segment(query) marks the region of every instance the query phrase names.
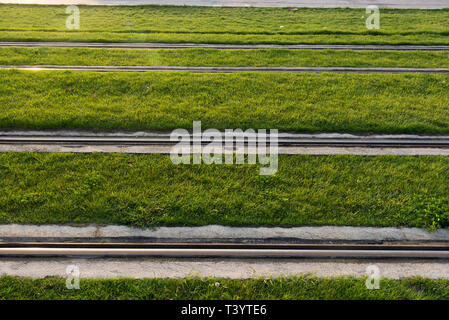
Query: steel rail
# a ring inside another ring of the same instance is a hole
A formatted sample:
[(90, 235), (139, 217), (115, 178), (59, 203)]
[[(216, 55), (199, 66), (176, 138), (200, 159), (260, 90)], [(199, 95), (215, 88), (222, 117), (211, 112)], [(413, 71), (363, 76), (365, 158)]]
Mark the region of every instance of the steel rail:
[(230, 241), (200, 242), (159, 241), (133, 242), (126, 242), (115, 240), (111, 242), (99, 242), (96, 238), (92, 238), (87, 241), (39, 241), (40, 242), (26, 240), (18, 241), (8, 241), (0, 242), (0, 248), (81, 248), (94, 248), (98, 249), (109, 248), (115, 248), (124, 249), (128, 248), (135, 249), (179, 249), (183, 248), (190, 249), (254, 249), (287, 250), (375, 250), (418, 251), (449, 251), (449, 243), (445, 242), (441, 243), (426, 243), (421, 242), (418, 244), (400, 242), (398, 243), (353, 243), (349, 242), (341, 243), (335, 243), (331, 242), (327, 243), (314, 242), (310, 243), (301, 243), (283, 242), (277, 243), (269, 242), (256, 242), (252, 241), (246, 242), (228, 242)]
[(220, 44), (198, 43), (108, 43), (86, 42), (0, 42), (0, 47), (47, 47), (70, 48), (92, 48), (115, 49), (189, 49), (193, 48), (214, 49), (243, 49), (247, 50), (254, 49), (289, 49), (312, 50), (353, 50), (376, 51), (449, 51), (449, 46), (445, 45), (369, 45), (321, 44)]
[(0, 65), (0, 69), (13, 69), (35, 71), (55, 71), (59, 70), (105, 72), (180, 72), (203, 73), (224, 73), (247, 72), (298, 73), (397, 73), (411, 73), (434, 74), (449, 74), (449, 68), (392, 68), (370, 67), (223, 67), (213, 67), (197, 66), (193, 67), (185, 66), (88, 66), (56, 65)]
[[(88, 145), (146, 146), (169, 146), (181, 143), (193, 145), (194, 144), (209, 144), (213, 140), (202, 138), (203, 139), (189, 138), (190, 142), (181, 142), (177, 139), (170, 139), (170, 135), (154, 134), (143, 137), (139, 136), (134, 137), (126, 136), (65, 136), (61, 135), (45, 136), (9, 135), (0, 135), (0, 145)], [(403, 148), (449, 148), (449, 137), (401, 138), (375, 137), (335, 138), (322, 138), (282, 137), (278, 137), (277, 141), (267, 133), (266, 142), (268, 144), (275, 142), (280, 146), (289, 146), (304, 147), (311, 146), (334, 147), (361, 147), (382, 148), (386, 147)], [(248, 138), (236, 137), (228, 141), (236, 145), (255, 145), (258, 141), (254, 138)]]
[(15, 243), (3, 243), (0, 247), (0, 256), (91, 256), (118, 257), (141, 256), (166, 257), (188, 257), (192, 258), (211, 257), (243, 257), (264, 258), (268, 257), (275, 258), (376, 258), (421, 258), (426, 259), (430, 258), (449, 259), (449, 246), (445, 245), (364, 245), (316, 244), (301, 245), (289, 244), (284, 245), (276, 244), (207, 244), (171, 243), (135, 244), (129, 243), (125, 244), (117, 243), (102, 244), (96, 243)]

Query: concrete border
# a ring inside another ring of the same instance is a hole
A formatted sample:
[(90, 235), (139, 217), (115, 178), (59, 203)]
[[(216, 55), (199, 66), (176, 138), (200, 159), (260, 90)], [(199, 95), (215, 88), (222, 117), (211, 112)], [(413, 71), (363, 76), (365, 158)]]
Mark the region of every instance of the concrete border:
[(153, 229), (141, 229), (124, 226), (111, 225), (103, 226), (92, 225), (80, 227), (72, 226), (46, 225), (25, 225), (11, 224), (9, 225), (0, 225), (0, 241), (7, 241), (11, 239), (18, 240), (36, 240), (81, 239), (85, 240), (114, 239), (118, 240), (123, 239), (143, 241), (148, 240), (155, 241), (160, 240), (193, 241), (234, 241), (241, 240), (302, 242), (307, 241), (345, 241), (378, 242), (386, 241), (425, 242), (449, 242), (449, 229), (441, 229), (433, 232), (418, 228), (397, 228), (389, 227), (385, 228), (365, 227), (328, 226), (316, 227), (233, 227), (214, 225), (195, 227), (161, 227)]
[[(136, 146), (116, 145), (64, 145), (50, 144), (46, 145), (42, 144), (0, 144), (0, 152), (18, 152), (67, 153), (118, 153), (141, 154), (170, 154), (173, 147), (172, 145)], [(439, 148), (384, 148), (356, 147), (290, 147), (278, 146), (278, 154), (285, 155), (350, 155), (373, 156), (389, 155), (400, 156), (449, 156), (449, 149)], [(236, 150), (225, 151), (224, 153), (234, 153)]]
[[(123, 130), (99, 131), (80, 129), (71, 129), (37, 130), (26, 130), (12, 129), (10, 130), (0, 130), (0, 137), (4, 136), (43, 137), (51, 137), (55, 136), (68, 137), (154, 137), (169, 138), (172, 130), (143, 130), (137, 131)], [(336, 132), (317, 132), (313, 133), (303, 132), (279, 131), (278, 134), (279, 138), (304, 138), (311, 139), (318, 138), (322, 139), (339, 138), (361, 139), (365, 138), (376, 139), (415, 139), (419, 140), (440, 139), (449, 139), (449, 134), (408, 134), (404, 133), (392, 134), (379, 133), (369, 134), (344, 133)], [(186, 130), (191, 134), (192, 130)]]
[[(139, 258), (119, 259), (114, 258), (100, 259), (47, 258), (43, 259), (8, 259), (2, 258), (0, 262), (0, 275), (6, 275), (39, 278), (53, 276), (67, 278), (66, 268), (70, 265), (75, 265), (79, 267), (81, 279), (90, 278), (168, 278), (207, 277), (239, 279), (277, 277), (302, 276), (332, 277), (351, 276), (360, 277), (364, 283), (367, 273), (366, 267), (373, 265), (378, 266), (382, 278), (400, 279), (419, 276), (434, 279), (449, 279), (449, 263), (440, 261), (403, 261), (355, 260), (339, 261), (305, 260), (295, 259), (286, 260), (266, 259), (257, 260), (251, 259), (161, 259), (154, 258), (144, 259)], [(379, 284), (382, 288), (382, 279)]]

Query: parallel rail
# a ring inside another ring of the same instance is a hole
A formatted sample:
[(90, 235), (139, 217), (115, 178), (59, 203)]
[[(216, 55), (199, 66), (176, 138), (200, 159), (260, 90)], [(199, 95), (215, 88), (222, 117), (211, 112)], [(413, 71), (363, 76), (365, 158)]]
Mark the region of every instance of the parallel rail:
[(449, 46), (445, 45), (357, 45), (331, 44), (327, 45), (313, 44), (218, 44), (196, 43), (108, 43), (86, 42), (0, 42), (0, 47), (51, 47), (74, 48), (87, 48), (120, 49), (187, 49), (192, 48), (215, 49), (284, 49), (329, 50), (344, 50), (399, 51), (449, 51)]
[(399, 68), (367, 67), (230, 67), (222, 66), (218, 67), (212, 66), (156, 66), (93, 66), (71, 65), (0, 65), (0, 69), (13, 69), (33, 71), (55, 71), (59, 70), (64, 71), (80, 71), (103, 72), (180, 72), (203, 73), (225, 73), (248, 72), (294, 73), (360, 73), (364, 74), (369, 73), (387, 73), (391, 74), (410, 73), (433, 74), (449, 74), (449, 68)]
[[(340, 137), (330, 138), (296, 137), (293, 135), (289, 136), (282, 136), (277, 139), (278, 146), (307, 147), (342, 147), (397, 148), (449, 148), (449, 137), (399, 138), (395, 137), (391, 138), (385, 137), (370, 137), (338, 138)], [(159, 134), (135, 137), (129, 136), (66, 136), (57, 134), (50, 136), (5, 135), (0, 135), (0, 145), (78, 145), (76, 146), (103, 145), (132, 146), (157, 146), (166, 145), (170, 146), (180, 143), (179, 141), (170, 139), (170, 135), (163, 135)], [(253, 139), (246, 139), (237, 137), (233, 139), (234, 144), (254, 145), (257, 141)], [(202, 138), (201, 140), (195, 139), (190, 140), (189, 144), (210, 144), (211, 140)], [(267, 134), (267, 145), (274, 141)]]
[(0, 245), (0, 256), (40, 257), (45, 256), (63, 257), (68, 256), (91, 256), (114, 257), (146, 256), (157, 257), (188, 257), (192, 258), (217, 257), (239, 258), (243, 257), (254, 258), (384, 258), (449, 259), (449, 245), (371, 245), (309, 244), (302, 245), (292, 244), (228, 244), (172, 243), (154, 243), (150, 244), (116, 243), (102, 244), (94, 243), (4, 243)]

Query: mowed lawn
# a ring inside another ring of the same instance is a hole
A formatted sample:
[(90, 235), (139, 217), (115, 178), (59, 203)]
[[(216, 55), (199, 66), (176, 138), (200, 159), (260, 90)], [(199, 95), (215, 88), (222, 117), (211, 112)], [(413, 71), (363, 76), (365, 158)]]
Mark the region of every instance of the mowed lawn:
[(45, 224), (92, 223), (121, 224), (142, 227), (165, 225), (205, 225), (209, 224), (259, 226), (301, 226), (312, 225), (381, 226), (444, 228), (449, 226), (449, 158), (437, 156), (431, 157), (408, 157), (382, 156), (374, 157), (352, 156), (279, 156), (279, 171), (273, 176), (259, 176), (258, 165), (174, 165), (167, 155), (2, 153), (0, 158), (0, 223)]
[(1, 70), (0, 75), (0, 129), (19, 128), (48, 129), (63, 128), (86, 129), (144, 129), (167, 130), (179, 128), (192, 128), (192, 121), (200, 120), (203, 128), (274, 129), (300, 131), (424, 133), (449, 133), (449, 75), (401, 74), (302, 74), (280, 73), (195, 74), (182, 72), (108, 73), (57, 71), (31, 71)]
[(127, 300), (131, 299), (156, 300), (172, 299), (179, 300), (269, 300), (273, 299), (290, 300), (339, 300), (366, 299), (411, 300), (434, 299), (449, 299), (449, 281), (417, 278), (411, 278), (398, 280), (382, 279), (378, 290), (368, 290), (365, 285), (365, 278), (327, 278), (303, 277), (267, 279), (253, 279), (239, 280), (204, 278), (170, 279), (80, 279), (80, 290), (70, 290), (66, 288), (65, 279), (57, 278), (34, 279), (3, 276), (0, 280), (0, 299), (49, 300), (92, 300)]
[(116, 65), (121, 66), (138, 65), (161, 66), (257, 66), (313, 67), (315, 66), (326, 67), (382, 67), (445, 68), (449, 67), (449, 51), (432, 52), (428, 51), (367, 51), (345, 50), (312, 50), (270, 49), (243, 50), (233, 49), (229, 50), (209, 49), (103, 49), (69, 48), (54, 48), (48, 47), (32, 48), (9, 47), (0, 49), (0, 65), (43, 65), (47, 64), (62, 65)]
[(80, 30), (70, 30), (66, 29), (66, 21), (69, 16), (66, 12), (66, 6), (15, 5), (5, 4), (0, 6), (0, 30), (0, 40), (7, 41), (23, 40), (28, 41), (51, 41), (156, 42), (255, 43), (324, 43), (419, 44), (449, 44), (448, 30), (449, 10), (403, 10), (381, 9), (381, 28), (377, 30), (368, 30), (364, 24), (368, 16), (363, 9), (322, 9), (300, 8), (293, 10), (286, 8), (235, 8), (152, 6), (80, 6)]

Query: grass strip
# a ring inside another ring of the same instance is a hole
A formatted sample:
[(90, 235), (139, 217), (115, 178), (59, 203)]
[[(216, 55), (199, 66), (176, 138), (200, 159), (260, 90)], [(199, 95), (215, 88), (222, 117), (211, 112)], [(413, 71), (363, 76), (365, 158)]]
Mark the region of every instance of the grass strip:
[(350, 300), (357, 299), (396, 300), (449, 299), (449, 280), (435, 280), (420, 278), (407, 278), (399, 280), (382, 279), (378, 290), (367, 290), (364, 278), (327, 278), (303, 277), (264, 279), (252, 279), (238, 280), (203, 278), (165, 279), (80, 279), (80, 290), (68, 290), (65, 285), (65, 279), (55, 278), (36, 279), (2, 276), (0, 280), (0, 299), (49, 300), (61, 299), (66, 300), (126, 300), (133, 299), (156, 300), (223, 300), (270, 300), (274, 299), (287, 300)]
[(66, 128), (101, 129), (160, 129), (191, 128), (193, 120), (201, 120), (203, 128), (225, 129), (230, 128), (259, 128), (301, 131), (315, 131), (441, 133), (449, 133), (449, 75), (403, 74), (291, 74), (287, 73), (273, 74), (251, 73), (224, 74), (158, 73), (103, 73), (60, 71), (39, 72), (10, 70), (1, 70), (0, 75), (0, 128), (28, 128), (43, 129)]
[(131, 49), (96, 49), (74, 48), (24, 48), (13, 47), (9, 48), (0, 48), (0, 65), (34, 65), (39, 64), (62, 65), (113, 65), (122, 66), (137, 65), (160, 66), (254, 66), (323, 67), (403, 67), (440, 68), (449, 67), (449, 52), (403, 51), (365, 51), (343, 50), (299, 50), (277, 49), (242, 50), (196, 49), (159, 50)]
[(70, 15), (65, 13), (66, 6), (13, 5), (5, 4), (0, 6), (0, 31), (0, 40), (7, 41), (19, 40), (26, 41), (84, 41), (129, 42), (194, 42), (223, 43), (329, 43), (414, 44), (449, 44), (447, 20), (449, 20), (449, 10), (415, 10), (381, 9), (381, 28), (377, 30), (367, 30), (365, 23), (368, 16), (363, 9), (352, 9), (346, 8), (326, 9), (298, 8), (294, 10), (287, 8), (227, 8), (205, 7), (148, 6), (80, 6), (80, 30), (70, 30), (66, 29), (66, 20)]
[(196, 226), (209, 224), (258, 226), (262, 225), (299, 226), (310, 225), (419, 227), (440, 228), (449, 226), (449, 158), (441, 156), (405, 157), (385, 156), (374, 157), (352, 156), (279, 156), (279, 171), (273, 176), (260, 176), (257, 165), (173, 165), (168, 155), (90, 154), (65, 154), (1, 153), (0, 161), (0, 223), (43, 224), (91, 223), (122, 224), (143, 227), (162, 225), (189, 225)]

